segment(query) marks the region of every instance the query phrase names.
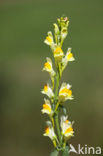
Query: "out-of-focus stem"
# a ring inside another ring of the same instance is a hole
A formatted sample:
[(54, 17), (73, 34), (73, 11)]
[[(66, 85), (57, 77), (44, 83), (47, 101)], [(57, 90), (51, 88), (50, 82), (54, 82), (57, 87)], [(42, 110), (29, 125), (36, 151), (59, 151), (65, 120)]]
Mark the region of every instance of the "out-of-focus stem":
[(59, 106), (59, 101), (56, 105), (55, 109), (55, 113), (56, 112)]
[(56, 146), (56, 140), (53, 140), (53, 144), (55, 148)]
[(63, 42), (64, 40), (62, 38), (60, 45), (62, 48)]
[(51, 119), (53, 127), (54, 129), (54, 118), (52, 116)]
[(51, 77), (52, 85), (52, 90), (54, 90), (54, 77)]

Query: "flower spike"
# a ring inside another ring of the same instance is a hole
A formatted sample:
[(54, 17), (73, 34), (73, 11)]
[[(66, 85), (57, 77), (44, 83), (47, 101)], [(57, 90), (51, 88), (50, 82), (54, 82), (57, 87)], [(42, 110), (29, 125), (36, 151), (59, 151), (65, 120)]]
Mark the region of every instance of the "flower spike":
[[(47, 125), (45, 129), (45, 133), (43, 135), (49, 137), (53, 143), (57, 155), (59, 155), (59, 150), (64, 156), (64, 152), (67, 156), (69, 152), (69, 150), (67, 146), (67, 142), (70, 137), (74, 136), (73, 123), (74, 122), (69, 121), (68, 118), (67, 112), (65, 106), (63, 105), (65, 101), (70, 100), (74, 99), (73, 98), (71, 87), (72, 86), (68, 83), (62, 83), (60, 88), (60, 81), (64, 70), (70, 61), (74, 61), (75, 60), (70, 48), (69, 47), (65, 55), (65, 53), (63, 47), (62, 48), (65, 38), (67, 37), (68, 33), (69, 19), (66, 17), (61, 17), (57, 19), (57, 23), (54, 23), (54, 33), (53, 35), (51, 31), (49, 31), (47, 36), (44, 42), (45, 43), (50, 46), (52, 53), (54, 61), (50, 60), (52, 59), (48, 57), (47, 56), (46, 61), (44, 64), (43, 71), (47, 71), (49, 73), (51, 82), (52, 85), (46, 84), (41, 92), (48, 97), (48, 99), (44, 98), (44, 103), (42, 106), (42, 111), (41, 109), (42, 114), (46, 114), (49, 117), (50, 121), (46, 121)], [(53, 62), (55, 62), (55, 66), (54, 68)], [(59, 113), (62, 113), (61, 118)], [(55, 151), (51, 154), (54, 155)], [(55, 67), (55, 72), (54, 70)]]

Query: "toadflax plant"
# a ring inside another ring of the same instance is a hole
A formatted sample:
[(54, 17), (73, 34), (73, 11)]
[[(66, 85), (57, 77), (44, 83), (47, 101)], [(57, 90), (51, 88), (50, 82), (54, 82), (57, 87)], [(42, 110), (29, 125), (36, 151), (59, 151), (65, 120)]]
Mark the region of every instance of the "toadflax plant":
[[(74, 99), (73, 98), (71, 87), (72, 86), (68, 83), (62, 82), (64, 83), (60, 83), (61, 78), (64, 70), (69, 62), (74, 60), (73, 54), (71, 52), (71, 48), (68, 48), (66, 53), (65, 55), (62, 48), (64, 40), (67, 36), (68, 32), (68, 29), (69, 21), (67, 17), (62, 17), (57, 19), (57, 25), (55, 22), (54, 27), (54, 36), (50, 30), (44, 42), (45, 43), (49, 46), (52, 52), (54, 60), (53, 61), (49, 58), (47, 56), (46, 61), (44, 64), (43, 71), (45, 71), (49, 73), (51, 81), (51, 83), (47, 83), (44, 87), (42, 91), (42, 93), (46, 95), (46, 98), (44, 98), (44, 102), (42, 110), (41, 110), (43, 114), (45, 113), (48, 115), (49, 119), (50, 120), (46, 122), (46, 126), (44, 136), (48, 136), (51, 140), (54, 146), (54, 152), (51, 153), (51, 156), (58, 156), (60, 152), (62, 155), (63, 156), (68, 156), (69, 154), (69, 148), (67, 143), (68, 139), (73, 136), (74, 133), (73, 128), (73, 122), (69, 121), (66, 109), (64, 106), (65, 101), (70, 100)], [(55, 71), (53, 67), (53, 66), (53, 62), (55, 62)]]

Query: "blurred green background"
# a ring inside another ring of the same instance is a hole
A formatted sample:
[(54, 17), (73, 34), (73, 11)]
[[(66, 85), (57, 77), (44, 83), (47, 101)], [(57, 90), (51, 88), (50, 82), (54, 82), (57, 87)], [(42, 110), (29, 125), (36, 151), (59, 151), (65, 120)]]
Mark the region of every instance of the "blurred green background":
[(74, 128), (75, 132), (75, 137), (68, 142), (72, 144), (77, 148), (77, 144), (79, 143), (84, 146), (86, 144), (89, 146), (99, 146), (103, 147), (103, 74), (103, 0), (89, 0), (70, 0), (52, 0), (16, 1), (0, 1), (0, 156), (49, 156), (49, 154), (53, 148), (51, 141), (47, 138), (42, 136), (45, 127), (46, 115), (41, 115), (41, 110), (43, 102), (43, 96), (40, 92), (44, 84), (48, 81), (49, 77), (47, 73), (41, 71), (46, 57), (52, 57), (48, 46), (43, 43), (48, 30), (54, 30), (52, 25), (58, 17), (65, 15), (70, 18), (69, 34), (64, 44), (63, 50), (66, 51), (67, 47), (72, 47), (72, 51), (75, 57), (76, 61), (70, 64), (64, 73), (63, 80), (72, 84), (73, 94), (75, 99), (66, 103), (70, 120), (75, 120)]

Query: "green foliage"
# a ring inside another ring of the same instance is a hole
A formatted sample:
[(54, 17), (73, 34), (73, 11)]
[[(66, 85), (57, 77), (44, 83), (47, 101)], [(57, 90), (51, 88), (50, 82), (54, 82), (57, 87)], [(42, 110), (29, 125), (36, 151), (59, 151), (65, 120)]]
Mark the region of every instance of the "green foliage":
[(69, 156), (69, 148), (70, 147), (66, 146), (64, 152), (63, 150), (62, 156)]
[(49, 155), (52, 156), (58, 156), (59, 152), (60, 151), (55, 150)]

